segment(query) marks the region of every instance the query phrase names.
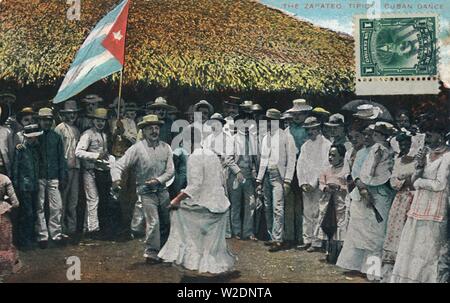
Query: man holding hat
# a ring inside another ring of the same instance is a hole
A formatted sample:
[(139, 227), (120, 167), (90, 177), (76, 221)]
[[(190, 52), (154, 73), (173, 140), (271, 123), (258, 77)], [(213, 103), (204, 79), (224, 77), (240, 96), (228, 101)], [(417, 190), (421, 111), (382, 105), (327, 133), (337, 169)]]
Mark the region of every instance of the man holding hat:
[(39, 148), (38, 139), (43, 133), (37, 124), (31, 124), (24, 127), (23, 132), (24, 141), (20, 149), (16, 149), (13, 168), (13, 185), (17, 192), (20, 203), (19, 207), (18, 226), (18, 243), (20, 248), (26, 250), (32, 248), (36, 240), (36, 234), (35, 229), (36, 217), (35, 210), (38, 205), (39, 181)]
[[(285, 204), (285, 239), (291, 246), (303, 243), (302, 226), (303, 217), (302, 208), (302, 194), (298, 182), (297, 172), (294, 172), (294, 176), (291, 185), (291, 191), (287, 193)], [(297, 99), (293, 101), (293, 107), (286, 112), (292, 114), (292, 121), (289, 127), (285, 131), (291, 135), (294, 139), (296, 150), (296, 160), (298, 159), (302, 145), (307, 141), (307, 132), (303, 125), (306, 118), (313, 108), (308, 105), (304, 99)]]
[(86, 223), (84, 229), (88, 232), (88, 236), (95, 239), (99, 237), (102, 231), (102, 236), (109, 237), (113, 237), (114, 229), (117, 227), (113, 217), (114, 207), (110, 204), (111, 199), (110, 192), (111, 184), (110, 169), (114, 163), (114, 157), (110, 156), (108, 150), (108, 141), (107, 136), (104, 130), (108, 119), (108, 111), (104, 108), (97, 108), (92, 116), (88, 116), (93, 120), (93, 126), (82, 134), (76, 148), (75, 155), (82, 160), (82, 170), (84, 185), (84, 189), (86, 196)]
[(62, 216), (63, 232), (72, 238), (75, 235), (77, 226), (77, 211), (79, 188), (80, 161), (75, 154), (76, 147), (80, 138), (80, 133), (75, 124), (80, 110), (75, 100), (68, 100), (64, 102), (63, 108), (59, 111), (62, 121), (61, 123), (56, 126), (55, 131), (57, 133), (61, 136), (64, 146), (64, 156), (67, 162), (68, 172), (67, 184), (65, 186), (62, 190), (63, 211)]
[(266, 111), (266, 119), (268, 119), (268, 133), (263, 137), (261, 148), (261, 157), (257, 180), (257, 192), (262, 192), (262, 183), (264, 180), (264, 197), (266, 220), (268, 232), (271, 241), (266, 244), (273, 246), (268, 251), (275, 252), (285, 248), (283, 244), (284, 236), (284, 222), (285, 192), (289, 191), (295, 168), (295, 145), (293, 137), (290, 134), (279, 128), (279, 121), (281, 117), (281, 112), (273, 108)]
[(85, 111), (84, 115), (79, 117), (78, 122), (78, 128), (81, 133), (89, 129), (93, 126), (91, 117), (99, 106), (99, 103), (103, 102), (103, 100), (100, 96), (93, 94), (89, 95), (88, 95), (80, 101), (85, 105)]
[(319, 187), (319, 178), (325, 168), (329, 165), (328, 158), (329, 150), (332, 144), (321, 133), (321, 123), (316, 117), (312, 116), (306, 119), (303, 126), (307, 130), (308, 140), (302, 145), (297, 163), (297, 171), (298, 183), (303, 192), (302, 196), (303, 200), (303, 245), (299, 246), (300, 249), (306, 249), (309, 253), (318, 250), (322, 247), (322, 241), (316, 237), (315, 231), (319, 224), (319, 200), (321, 195), (321, 191)]
[(146, 232), (144, 257), (149, 262), (158, 262), (157, 254), (168, 237), (169, 226), (170, 222), (169, 217), (169, 194), (166, 187), (166, 183), (174, 176), (174, 167), (172, 151), (171, 147), (166, 143), (160, 140), (159, 135), (160, 127), (164, 122), (160, 120), (157, 115), (147, 115), (138, 125), (142, 132), (145, 139), (140, 141), (128, 149), (123, 157), (118, 160), (112, 170), (113, 189), (119, 189), (122, 175), (125, 170), (131, 167), (135, 167), (137, 178), (137, 190), (142, 202), (143, 210), (146, 223)]
[[(3, 125), (0, 125), (0, 173), (4, 174), (11, 177), (11, 167), (12, 163), (11, 162), (13, 158), (14, 154), (14, 138), (11, 130)], [(0, 116), (2, 112), (2, 107), (0, 105)]]
[[(61, 244), (65, 236), (62, 232), (62, 200), (59, 187), (65, 188), (67, 181), (67, 163), (64, 154), (65, 151), (62, 137), (52, 129), (54, 118), (52, 109), (48, 108), (41, 108), (38, 113), (38, 119), (40, 127), (44, 132), (39, 138), (40, 161), (39, 178), (39, 197), (37, 211), (38, 242), (42, 248), (46, 248), (49, 237), (54, 241)], [(45, 215), (44, 208), (46, 197), (48, 197), (49, 213), (49, 219), (47, 223)]]
[(17, 121), (19, 125), (20, 130), (15, 133), (14, 140), (14, 145), (16, 146), (19, 144), (23, 144), (25, 141), (23, 134), (23, 128), (31, 124), (35, 124), (35, 118), (36, 114), (31, 107), (25, 107), (20, 110), (16, 115)]

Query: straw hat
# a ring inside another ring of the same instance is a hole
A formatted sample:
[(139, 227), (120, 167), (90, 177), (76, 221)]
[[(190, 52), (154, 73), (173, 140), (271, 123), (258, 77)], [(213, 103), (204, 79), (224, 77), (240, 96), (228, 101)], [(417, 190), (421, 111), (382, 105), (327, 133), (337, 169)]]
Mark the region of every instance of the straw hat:
[(311, 111), (313, 109), (309, 104), (308, 106), (305, 99), (296, 99), (294, 100), (293, 101), (293, 107), (287, 111), (288, 113), (305, 112)]
[(321, 125), (319, 121), (316, 117), (312, 116), (307, 118), (306, 118), (303, 125), (304, 128), (310, 128), (319, 127)]
[(39, 127), (37, 124), (31, 124), (26, 126), (25, 126), (23, 130), (23, 136), (29, 138), (33, 137), (37, 137), (43, 134), (43, 132)]
[(142, 121), (137, 124), (138, 128), (143, 128), (148, 125), (160, 125), (164, 124), (164, 121), (159, 120), (158, 116), (150, 114), (151, 115), (148, 115), (144, 116)]
[(226, 124), (227, 121), (223, 118), (222, 114), (218, 113), (214, 113), (210, 118), (210, 120), (215, 120), (220, 121), (223, 125)]
[(381, 109), (370, 104), (364, 104), (357, 107), (357, 112), (353, 114), (353, 116), (364, 120), (373, 120), (377, 118), (382, 113)]
[(253, 104), (251, 108), (252, 111), (255, 112), (262, 112), (263, 110), (262, 106), (259, 104)]
[(214, 112), (214, 108), (213, 107), (209, 102), (205, 100), (201, 100), (195, 104), (193, 108), (194, 112), (198, 112), (198, 108), (201, 107), (207, 107), (210, 113), (212, 113)]
[(391, 123), (385, 122), (380, 122), (382, 121), (375, 123), (374, 130), (375, 131), (384, 135), (389, 136), (393, 135), (396, 129), (394, 127)]
[(323, 123), (327, 126), (333, 127), (342, 126), (344, 125), (345, 119), (343, 115), (341, 114), (334, 114), (330, 116), (328, 122)]
[(41, 108), (38, 113), (38, 118), (41, 119), (52, 119), (54, 118), (53, 113), (51, 108), (43, 107), (45, 108)]
[(245, 100), (247, 101), (245, 101), (241, 104), (240, 105), (241, 110), (245, 111), (246, 112), (250, 112), (252, 111), (253, 101)]
[(93, 115), (89, 115), (89, 118), (95, 119), (108, 120), (108, 110), (105, 108), (97, 108), (94, 112), (94, 114)]
[(154, 102), (147, 107), (150, 109), (164, 109), (168, 111), (172, 111), (176, 110), (176, 107), (172, 106), (167, 103), (167, 100), (162, 97), (157, 97)]
[(81, 102), (88, 103), (96, 103), (103, 102), (103, 98), (95, 94), (91, 94), (86, 96), (81, 100)]
[(272, 120), (279, 120), (281, 118), (281, 114), (280, 111), (274, 108), (273, 108), (266, 110), (266, 118)]
[(76, 113), (80, 111), (80, 109), (79, 109), (76, 101), (74, 100), (69, 100), (64, 102), (64, 107), (58, 112), (63, 113)]

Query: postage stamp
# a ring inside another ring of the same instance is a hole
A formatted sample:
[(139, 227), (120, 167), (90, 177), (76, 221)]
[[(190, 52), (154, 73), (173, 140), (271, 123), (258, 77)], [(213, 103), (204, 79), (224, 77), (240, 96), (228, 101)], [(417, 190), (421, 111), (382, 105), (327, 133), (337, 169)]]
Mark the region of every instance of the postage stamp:
[(423, 15), (387, 15), (372, 19), (365, 16), (355, 16), (354, 25), (355, 32), (356, 84), (356, 94), (361, 95), (408, 94), (434, 94), (437, 90), (439, 56), (438, 43), (438, 20), (437, 15), (425, 14)]

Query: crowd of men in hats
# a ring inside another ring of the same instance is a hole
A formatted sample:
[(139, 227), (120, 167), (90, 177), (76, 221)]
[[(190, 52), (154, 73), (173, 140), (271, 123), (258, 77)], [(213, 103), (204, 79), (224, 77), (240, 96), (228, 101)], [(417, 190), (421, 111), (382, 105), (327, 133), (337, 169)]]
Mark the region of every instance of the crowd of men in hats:
[[(0, 127), (0, 194), (8, 196), (8, 207), (2, 202), (0, 215), (4, 216), (13, 207), (19, 208), (13, 223), (18, 249), (46, 248), (49, 242), (58, 245), (75, 244), (84, 239), (126, 240), (141, 236), (145, 237), (144, 257), (154, 262), (158, 261), (158, 252), (168, 239), (170, 227), (169, 204), (187, 186), (190, 151), (183, 143), (173, 144), (182, 127), (190, 125), (201, 129), (201, 147), (213, 152), (220, 160), (222, 186), (229, 202), (226, 237), (253, 241), (264, 240), (270, 252), (293, 249), (324, 253), (324, 260), (354, 273), (371, 274), (372, 278), (388, 282), (442, 282), (448, 279), (448, 223), (450, 151), (446, 140), (447, 118), (439, 114), (411, 117), (407, 111), (399, 111), (392, 123), (383, 120), (382, 109), (369, 103), (360, 105), (352, 115), (332, 114), (323, 108), (313, 108), (303, 99), (294, 100), (292, 108), (283, 113), (273, 107), (266, 111), (258, 104), (231, 96), (224, 103), (223, 113), (217, 113), (209, 102), (202, 100), (190, 107), (185, 114), (186, 123), (176, 124), (182, 113), (160, 96), (139, 109), (136, 104), (116, 99), (109, 108), (101, 107), (104, 100), (96, 95), (88, 95), (80, 101), (84, 106), (83, 113), (75, 100), (66, 101), (59, 109), (41, 108), (37, 113), (27, 107), (16, 113), (14, 121)], [(81, 200), (85, 200), (84, 222), (78, 222)], [(15, 251), (10, 237), (1, 241), (10, 243), (1, 255)], [(380, 271), (368, 271), (375, 258), (380, 259)], [(1, 233), (7, 234), (8, 224)]]

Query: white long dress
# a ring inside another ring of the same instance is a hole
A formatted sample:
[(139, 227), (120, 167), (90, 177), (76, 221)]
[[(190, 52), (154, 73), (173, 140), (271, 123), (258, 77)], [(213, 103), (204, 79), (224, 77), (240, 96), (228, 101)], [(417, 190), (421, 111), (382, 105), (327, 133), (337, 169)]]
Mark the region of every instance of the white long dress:
[(179, 209), (171, 212), (171, 226), (169, 238), (157, 256), (166, 262), (172, 262), (187, 269), (207, 273), (218, 274), (232, 270), (236, 259), (228, 249), (225, 237), (226, 233), (227, 211), (230, 205), (222, 184), (222, 166), (217, 156), (211, 150), (199, 148), (189, 157), (187, 167), (187, 187), (182, 191), (190, 197), (182, 201)]
[(422, 178), (417, 179), (414, 183), (414, 187), (416, 191), (414, 198), (409, 211), (407, 220), (403, 229), (392, 275), (391, 282), (398, 282), (402, 283), (409, 282), (418, 283), (416, 282), (426, 283), (447, 282), (448, 274), (448, 266), (447, 262), (448, 254), (447, 223), (448, 217), (447, 213), (449, 189), (448, 184), (450, 165), (450, 152), (447, 151), (435, 159), (430, 159), (430, 154), (427, 155), (427, 159)]

